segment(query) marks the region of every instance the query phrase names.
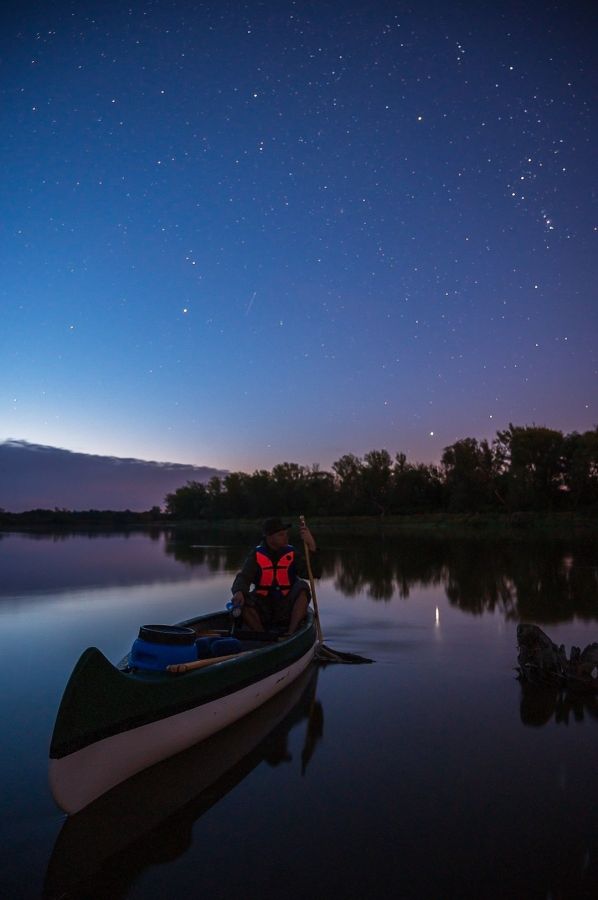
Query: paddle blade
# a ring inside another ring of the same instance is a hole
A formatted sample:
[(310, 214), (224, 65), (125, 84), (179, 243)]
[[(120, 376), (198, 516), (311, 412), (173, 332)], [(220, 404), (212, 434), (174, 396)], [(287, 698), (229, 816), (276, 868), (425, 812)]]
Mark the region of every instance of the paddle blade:
[(338, 651), (332, 649), (321, 643), (317, 645), (315, 652), (315, 659), (322, 664), (333, 663), (360, 664), (373, 662), (373, 660), (363, 656), (353, 653)]

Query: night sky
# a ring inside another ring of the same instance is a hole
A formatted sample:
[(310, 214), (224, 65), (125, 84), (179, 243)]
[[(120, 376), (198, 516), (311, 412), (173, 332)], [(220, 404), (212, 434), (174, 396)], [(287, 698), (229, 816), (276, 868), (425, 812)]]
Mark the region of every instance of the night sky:
[(60, 2), (16, 3), (2, 16), (2, 252), (0, 358), (0, 436), (87, 452), (251, 471), (285, 461), (329, 466), (342, 455), (383, 448), (405, 452), (412, 463), (438, 461), (444, 447), (462, 437), (490, 438), (510, 422), (581, 431), (598, 425), (598, 339), (595, 121), (590, 106), (597, 93), (593, 4), (580, 2), (287, 2)]

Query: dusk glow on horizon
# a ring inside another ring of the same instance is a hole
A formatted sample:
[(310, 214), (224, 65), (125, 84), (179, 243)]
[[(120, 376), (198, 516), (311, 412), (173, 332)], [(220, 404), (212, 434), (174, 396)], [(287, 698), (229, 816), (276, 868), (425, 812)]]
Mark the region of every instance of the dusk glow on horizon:
[(1, 289), (0, 440), (15, 439), (82, 452), (247, 471), (290, 461), (329, 468), (341, 455), (385, 448), (419, 462), (438, 462), (444, 447), (466, 436), (491, 439), (510, 422), (578, 432), (598, 426), (598, 326), (595, 188), (596, 125), (590, 109), (597, 91), (593, 10), (589, 4), (548, 3), (400, 2), (143, 2), (135, 4), (58, 2), (22, 3), (4, 13), (2, 66), (3, 274)]

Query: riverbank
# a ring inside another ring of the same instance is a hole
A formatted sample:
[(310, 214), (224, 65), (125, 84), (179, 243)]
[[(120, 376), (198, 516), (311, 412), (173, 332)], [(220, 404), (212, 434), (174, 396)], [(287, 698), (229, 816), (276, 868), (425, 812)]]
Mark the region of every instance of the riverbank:
[[(343, 535), (361, 537), (380, 535), (418, 537), (429, 539), (495, 539), (502, 538), (510, 540), (588, 538), (598, 540), (598, 514), (552, 513), (519, 512), (510, 514), (486, 513), (433, 513), (398, 516), (310, 517), (309, 525), (317, 535)], [(60, 511), (54, 516), (37, 517), (33, 514), (4, 514), (0, 520), (0, 532), (59, 533), (122, 533), (141, 530), (184, 532), (190, 530), (228, 537), (235, 535), (254, 537), (260, 531), (261, 519), (173, 520), (165, 515), (149, 519), (147, 513), (108, 516)], [(298, 516), (285, 516), (294, 526), (298, 525)]]
[[(464, 514), (439, 513), (401, 516), (309, 517), (309, 527), (318, 535), (376, 536), (381, 535), (404, 536), (428, 538), (506, 538), (510, 539), (573, 538), (589, 537), (598, 539), (598, 515), (583, 515), (568, 513), (537, 514), (533, 513), (493, 514), (476, 513)], [(246, 533), (259, 531), (260, 521), (228, 519), (210, 521), (194, 520), (168, 523), (169, 528), (184, 530), (192, 528), (207, 529), (216, 534)], [(297, 517), (287, 516), (288, 520), (295, 526)]]

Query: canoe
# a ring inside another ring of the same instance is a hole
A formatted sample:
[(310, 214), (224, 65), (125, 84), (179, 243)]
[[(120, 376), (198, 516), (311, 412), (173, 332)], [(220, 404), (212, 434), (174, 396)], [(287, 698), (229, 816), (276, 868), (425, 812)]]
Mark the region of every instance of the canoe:
[[(66, 686), (57, 715), (50, 747), (49, 778), (51, 792), (58, 806), (68, 814), (74, 814), (112, 788), (139, 772), (204, 740), (259, 707), (298, 678), (313, 659), (316, 643), (316, 630), (313, 616), (310, 612), (304, 624), (296, 633), (283, 639), (262, 640), (250, 633), (237, 633), (242, 652), (183, 674), (132, 668), (129, 654), (116, 667), (95, 647), (88, 648), (79, 659)], [(192, 629), (198, 637), (207, 632), (228, 633), (231, 618), (225, 613), (213, 613), (177, 623), (179, 627)]]
[(287, 740), (291, 730), (305, 728), (302, 753), (292, 761), (303, 772), (321, 735), (319, 705), (315, 699), (318, 668), (311, 665), (288, 687), (247, 716), (197, 745), (137, 774), (100, 797), (77, 814), (66, 818), (57, 839), (47, 867), (43, 896), (47, 898), (102, 896), (125, 897), (143, 872), (186, 851), (192, 840), (192, 832), (201, 816), (230, 793), (261, 763), (288, 751)]

